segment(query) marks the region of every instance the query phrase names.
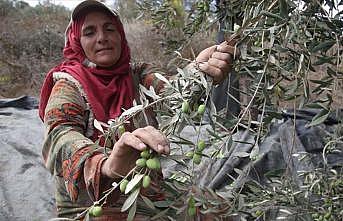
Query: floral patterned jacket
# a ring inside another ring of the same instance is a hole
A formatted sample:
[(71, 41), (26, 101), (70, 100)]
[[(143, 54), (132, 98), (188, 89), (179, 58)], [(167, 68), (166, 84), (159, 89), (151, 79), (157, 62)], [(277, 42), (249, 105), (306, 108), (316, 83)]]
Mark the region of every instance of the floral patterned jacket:
[[(45, 132), (45, 138), (42, 153), (46, 166), (53, 175), (56, 183), (56, 196), (57, 213), (59, 217), (74, 218), (90, 206), (101, 197), (102, 192), (110, 187), (113, 180), (101, 178), (100, 173), (100, 168), (106, 157), (103, 152), (103, 148), (92, 141), (95, 130), (93, 125), (94, 117), (92, 110), (82, 87), (76, 80), (67, 73), (61, 72), (56, 72), (53, 74), (54, 82), (54, 86), (47, 105), (44, 118)], [(157, 92), (163, 87), (162, 82), (157, 79), (153, 73), (161, 71), (147, 64), (140, 63), (138, 64), (133, 64), (131, 68), (134, 79), (146, 87), (153, 86)], [(126, 214), (120, 212), (121, 206), (125, 199), (118, 191), (112, 194), (110, 200), (107, 200), (102, 218), (93, 220), (125, 220)], [(163, 195), (155, 192), (154, 197), (161, 197)], [(145, 220), (144, 218), (140, 219), (138, 215), (135, 220)]]

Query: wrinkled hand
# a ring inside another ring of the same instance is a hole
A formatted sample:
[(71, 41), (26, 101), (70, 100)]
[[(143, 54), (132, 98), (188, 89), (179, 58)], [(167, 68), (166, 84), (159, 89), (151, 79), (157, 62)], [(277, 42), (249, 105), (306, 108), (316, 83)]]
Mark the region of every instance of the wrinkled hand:
[(239, 53), (238, 49), (234, 47), (237, 41), (233, 40), (229, 42), (225, 41), (218, 45), (212, 46), (201, 51), (197, 57), (196, 61), (199, 65), (200, 69), (209, 75), (213, 77), (213, 82), (216, 84), (221, 83), (225, 79), (232, 68), (232, 64), (234, 59), (234, 56), (237, 57)]
[(123, 133), (119, 140), (115, 144), (113, 149), (108, 159), (104, 162), (101, 170), (103, 175), (109, 177), (114, 178), (118, 177), (118, 174), (122, 175), (126, 175), (135, 165), (136, 160), (139, 158), (139, 153), (148, 147), (160, 154), (169, 154), (170, 148), (169, 141), (163, 133), (151, 126), (146, 127), (137, 129), (132, 132), (127, 132)]

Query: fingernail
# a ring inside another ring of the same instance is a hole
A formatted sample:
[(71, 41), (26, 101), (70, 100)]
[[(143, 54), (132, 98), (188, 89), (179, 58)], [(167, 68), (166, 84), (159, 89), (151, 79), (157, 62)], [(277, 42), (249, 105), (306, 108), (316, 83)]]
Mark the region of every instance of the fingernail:
[(147, 147), (145, 143), (140, 143), (139, 146), (140, 149), (145, 149)]
[(170, 153), (170, 148), (168, 147), (165, 148), (165, 153), (168, 154)]

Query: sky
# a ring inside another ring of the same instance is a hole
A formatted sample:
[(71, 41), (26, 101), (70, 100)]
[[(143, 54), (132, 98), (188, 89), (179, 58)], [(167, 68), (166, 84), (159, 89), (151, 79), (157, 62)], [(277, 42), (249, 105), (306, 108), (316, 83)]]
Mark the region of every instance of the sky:
[[(83, 0), (50, 0), (50, 2), (56, 5), (62, 5), (70, 9), (71, 10), (79, 3)], [(40, 2), (44, 2), (44, 0), (23, 0), (28, 3), (29, 3), (30, 6), (36, 6)], [(113, 0), (106, 0), (106, 3), (112, 3), (115, 1)]]

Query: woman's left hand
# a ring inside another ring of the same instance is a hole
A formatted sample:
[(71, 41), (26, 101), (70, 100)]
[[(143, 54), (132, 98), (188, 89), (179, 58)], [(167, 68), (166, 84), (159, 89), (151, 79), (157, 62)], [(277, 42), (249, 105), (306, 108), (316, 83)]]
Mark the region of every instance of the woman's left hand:
[(140, 152), (144, 150), (148, 147), (155, 151), (156, 153), (161, 154), (169, 154), (170, 150), (170, 145), (168, 140), (166, 136), (160, 131), (151, 126), (145, 126), (147, 127), (137, 129), (132, 132), (127, 132), (123, 133), (117, 142), (115, 143), (110, 155), (104, 162), (102, 165), (101, 171), (104, 176), (112, 178), (116, 178), (119, 174), (125, 177), (136, 164), (136, 161), (139, 157)]
[(232, 65), (234, 58), (234, 56), (237, 57), (239, 52), (234, 46), (236, 42), (234, 40), (230, 42), (225, 41), (218, 45), (212, 46), (201, 51), (197, 57), (196, 61), (199, 65), (198, 67), (204, 72), (213, 77), (214, 84), (221, 83), (227, 76), (232, 69)]

